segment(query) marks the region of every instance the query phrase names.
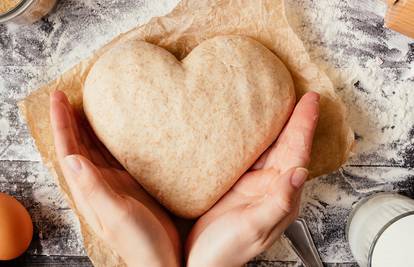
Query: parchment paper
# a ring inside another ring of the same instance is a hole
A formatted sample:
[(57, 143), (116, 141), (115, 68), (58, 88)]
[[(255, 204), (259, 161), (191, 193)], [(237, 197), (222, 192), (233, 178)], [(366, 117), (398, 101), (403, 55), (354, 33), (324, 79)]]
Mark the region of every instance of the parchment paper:
[[(20, 103), (21, 110), (26, 119), (37, 146), (45, 163), (54, 175), (62, 191), (67, 194), (71, 205), (73, 207), (70, 194), (56, 160), (50, 126), (49, 115), (49, 92), (58, 89), (64, 91), (69, 97), (71, 102), (81, 109), (82, 105), (82, 86), (90, 68), (99, 56), (111, 47), (118, 43), (133, 38), (138, 38), (162, 46), (181, 59), (202, 41), (217, 35), (232, 34), (246, 35), (259, 41), (281, 58), (293, 75), (298, 98), (308, 91), (314, 90), (321, 94), (321, 116), (314, 143), (310, 170), (313, 177), (335, 171), (347, 160), (354, 140), (354, 135), (346, 120), (346, 110), (343, 104), (334, 91), (333, 85), (325, 73), (312, 63), (301, 41), (288, 24), (285, 13), (283, 0), (183, 0), (171, 13), (163, 17), (155, 18), (145, 25), (120, 36), (98, 51), (90, 58), (83, 61), (51, 83), (39, 89), (30, 95)], [(98, 239), (84, 221), (80, 217), (81, 229), (84, 240), (85, 248), (95, 266), (124, 266), (122, 260)]]

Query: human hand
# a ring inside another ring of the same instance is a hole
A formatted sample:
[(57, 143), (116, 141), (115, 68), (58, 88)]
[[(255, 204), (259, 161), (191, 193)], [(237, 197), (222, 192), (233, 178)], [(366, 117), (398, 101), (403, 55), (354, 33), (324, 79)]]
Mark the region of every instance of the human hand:
[(76, 207), (80, 214), (96, 234), (112, 249), (120, 255), (129, 266), (179, 266), (180, 260), (180, 243), (177, 231), (172, 221), (164, 211), (119, 164), (96, 138), (86, 122), (80, 119), (63, 92), (57, 91), (51, 94), (50, 102), (51, 106), (50, 113), (56, 153), (66, 181), (69, 187)]
[(319, 95), (315, 93), (307, 93), (298, 103), (289, 121), (275, 143), (268, 149), (248, 172), (244, 174), (228, 193), (211, 209), (198, 220), (189, 235), (186, 246), (187, 261), (188, 267), (211, 267), (215, 266), (226, 267), (239, 267), (271, 246), (294, 220), (298, 215), (300, 204), (300, 198), (303, 185), (308, 175), (307, 167), (309, 163), (314, 133), (317, 124), (319, 113)]

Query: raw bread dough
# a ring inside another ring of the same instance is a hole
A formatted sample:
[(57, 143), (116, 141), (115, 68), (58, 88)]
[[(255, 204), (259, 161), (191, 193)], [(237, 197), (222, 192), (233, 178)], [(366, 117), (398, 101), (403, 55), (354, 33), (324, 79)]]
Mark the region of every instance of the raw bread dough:
[(62, 74), (56, 79), (34, 91), (18, 104), (26, 121), (43, 161), (55, 178), (59, 187), (79, 219), (86, 251), (96, 267), (126, 267), (125, 263), (109, 246), (97, 237), (77, 211), (56, 157), (49, 117), (49, 94), (55, 90), (62, 90), (68, 95), (71, 102), (79, 112), (83, 112), (83, 86), (90, 69), (99, 57), (114, 46), (133, 39), (140, 39), (162, 47), (174, 54), (177, 58), (182, 59), (195, 47), (205, 40), (219, 35), (238, 34), (254, 38), (278, 56), (287, 67), (292, 75), (298, 100), (302, 95), (311, 90), (319, 92), (321, 96), (319, 124), (316, 130), (309, 169), (311, 176), (315, 177), (335, 171), (349, 158), (354, 140), (354, 134), (347, 119), (346, 107), (335, 91), (332, 83), (327, 75), (312, 61), (299, 37), (295, 33), (288, 23), (285, 12), (285, 2), (281, 0), (242, 0), (238, 1), (226, 0), (182, 0), (172, 12), (164, 16), (153, 18), (147, 23), (118, 36), (102, 47), (89, 57)]
[(21, 1), (22, 0), (2, 0), (0, 3), (0, 14), (6, 13), (7, 12), (11, 10), (17, 6)]
[(221, 36), (202, 42), (181, 63), (168, 51), (146, 42), (135, 40), (122, 43), (102, 55), (91, 69), (84, 86), (84, 110), (98, 137), (127, 170), (156, 198), (165, 206), (177, 215), (190, 218), (199, 216), (211, 207), (237, 180), (275, 139), (288, 119), (296, 101), (293, 80), (287, 68), (272, 52), (251, 38), (239, 36)]

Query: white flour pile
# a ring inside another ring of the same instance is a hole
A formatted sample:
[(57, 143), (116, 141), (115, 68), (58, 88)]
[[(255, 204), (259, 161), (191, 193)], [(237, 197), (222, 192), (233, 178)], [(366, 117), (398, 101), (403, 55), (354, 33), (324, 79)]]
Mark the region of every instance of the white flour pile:
[(305, 44), (313, 59), (320, 64), (330, 76), (342, 98), (348, 106), (352, 128), (361, 139), (357, 143), (356, 150), (357, 158), (350, 163), (360, 163), (358, 156), (375, 153), (376, 157), (370, 162), (364, 162), (379, 166), (392, 159), (399, 163), (403, 161), (396, 153), (399, 149), (389, 149), (392, 144), (396, 145), (400, 149), (409, 144), (410, 138), (409, 133), (413, 126), (414, 118), (414, 67), (414, 63), (408, 61), (410, 39), (399, 34), (381, 28), (386, 8), (385, 1), (380, 0), (362, 1), (349, 0), (345, 1), (316, 1), (294, 0), (289, 2), (288, 8), (289, 20)]
[[(324, 260), (330, 262), (348, 262), (352, 259), (338, 224), (342, 227), (352, 203), (358, 199), (357, 193), (368, 193), (374, 190), (392, 189), (386, 182), (403, 180), (413, 172), (405, 168), (383, 169), (356, 168), (351, 165), (390, 165), (403, 166), (407, 163), (403, 152), (413, 142), (409, 132), (413, 131), (414, 113), (414, 63), (409, 61), (410, 53), (414, 54), (414, 44), (409, 48), (410, 39), (381, 28), (386, 5), (380, 0), (339, 0), (329, 1), (287, 0), (287, 9), (289, 20), (314, 60), (328, 73), (349, 110), (351, 124), (357, 135), (355, 155), (341, 173), (310, 182), (305, 190), (303, 214), (308, 220), (313, 232), (330, 233), (315, 237)], [(15, 36), (14, 45), (18, 48), (21, 43), (21, 51), (12, 55), (19, 67), (8, 69), (8, 76), (0, 77), (0, 97), (10, 99), (22, 97), (42, 84), (53, 79), (108, 42), (120, 33), (144, 23), (152, 17), (166, 14), (177, 4), (179, 0), (103, 1), (73, 1), (61, 1), (61, 7), (41, 26), (37, 25), (26, 27), (8, 27), (9, 34)], [(56, 206), (66, 209), (51, 177), (37, 162), (29, 172), (33, 173), (33, 196), (37, 203), (42, 203), (38, 216), (40, 221), (50, 212), (49, 219), (60, 228), (72, 225), (73, 217), (69, 212), (56, 210)], [(11, 114), (17, 114), (15, 104), (0, 105), (0, 140), (11, 140), (8, 148), (0, 154), (0, 159), (40, 161), (27, 132), (23, 132), (24, 140), (11, 138), (20, 134), (16, 129), (21, 123), (13, 124)], [(277, 244), (259, 258), (273, 260), (298, 260), (283, 241), (283, 245)], [(42, 254), (61, 254), (62, 246), (53, 247), (54, 241), (44, 239)], [(81, 251), (81, 242), (75, 238), (65, 249), (65, 254), (76, 255)], [(75, 226), (70, 226), (72, 236), (79, 236)], [(351, 177), (361, 177), (370, 183), (364, 183)], [(13, 84), (17, 91), (4, 91)]]

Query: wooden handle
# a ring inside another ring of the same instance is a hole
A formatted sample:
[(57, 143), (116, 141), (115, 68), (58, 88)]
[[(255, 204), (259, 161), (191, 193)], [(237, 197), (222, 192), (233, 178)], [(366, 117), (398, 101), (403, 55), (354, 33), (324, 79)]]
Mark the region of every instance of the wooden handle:
[(386, 0), (389, 7), (391, 7), (397, 2), (399, 1), (397, 0)]
[(406, 35), (414, 39), (414, 0), (386, 0), (389, 6), (388, 11), (385, 18), (385, 25), (386, 27)]

